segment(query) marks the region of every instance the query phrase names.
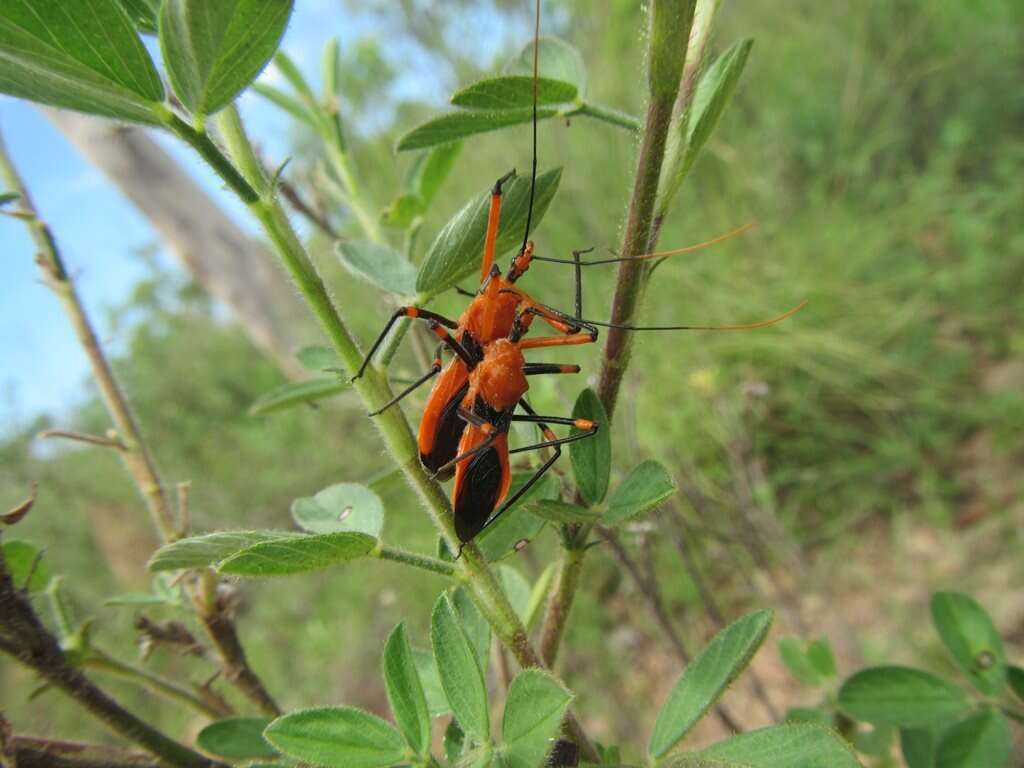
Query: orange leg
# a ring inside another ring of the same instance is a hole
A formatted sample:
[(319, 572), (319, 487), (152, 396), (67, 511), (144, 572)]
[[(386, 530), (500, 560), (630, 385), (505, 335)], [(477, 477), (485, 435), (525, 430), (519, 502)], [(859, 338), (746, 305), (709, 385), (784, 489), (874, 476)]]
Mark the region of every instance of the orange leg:
[(500, 219), (502, 185), (516, 174), (514, 170), (498, 180), (493, 187), (490, 200), (490, 205), (481, 270), (481, 285), (488, 278), (494, 261), (496, 241)]
[(559, 336), (535, 338), (526, 339), (519, 342), (520, 349), (524, 349), (553, 347), (594, 343), (596, 339), (591, 333), (579, 333), (566, 336)]

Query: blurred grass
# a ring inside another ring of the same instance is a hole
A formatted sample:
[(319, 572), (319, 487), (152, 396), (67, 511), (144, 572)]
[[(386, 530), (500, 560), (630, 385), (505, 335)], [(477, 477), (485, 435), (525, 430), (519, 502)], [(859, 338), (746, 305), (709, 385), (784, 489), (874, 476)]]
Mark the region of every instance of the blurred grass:
[[(757, 42), (735, 101), (686, 186), (660, 239), (665, 248), (697, 242), (753, 220), (759, 227), (736, 241), (665, 262), (654, 275), (643, 318), (647, 322), (737, 322), (769, 317), (808, 297), (809, 307), (778, 327), (745, 333), (640, 336), (616, 428), (615, 459), (619, 472), (653, 456), (723, 507), (737, 506), (735, 446), (755, 457), (763, 477), (754, 489), (798, 541), (817, 542), (867, 517), (909, 516), (946, 527), (974, 503), (994, 517), (1007, 515), (1024, 451), (1022, 292), (1024, 281), (1024, 54), (1019, 44), (1024, 12), (1013, 0), (923, 4), (905, 1), (847, 4), (724, 3), (716, 48), (751, 34)], [(118, 368), (169, 480), (191, 479), (195, 528), (288, 527), (290, 500), (337, 481), (367, 479), (387, 467), (370, 421), (350, 402), (256, 419), (246, 416), (248, 404), (282, 378), (189, 287), (158, 274), (133, 300), (135, 323), (119, 327), (133, 342)], [(385, 563), (371, 563), (285, 582), (245, 583), (241, 625), (249, 654), (285, 707), (342, 701), (382, 709), (378, 649), (388, 629), (407, 620), (415, 643), (426, 644), (427, 610), (441, 583)], [(112, 456), (97, 449), (65, 450), (30, 442), (35, 423), (0, 444), (0, 501), (13, 503), (34, 478), (42, 488), (37, 508), (15, 535), (45, 544), (52, 569), (68, 574), (74, 602), (96, 618), (101, 642), (130, 656), (132, 609), (100, 607), (105, 595), (145, 586), (144, 562), (153, 545), (139, 502)], [(608, 557), (589, 560), (565, 655), (569, 679), (605, 739), (634, 739), (654, 715), (640, 706), (626, 713), (606, 691), (622, 688), (645, 702), (658, 679), (613, 660), (662, 643), (646, 616), (623, 597), (631, 589)], [(541, 125), (541, 167), (563, 166), (562, 189), (536, 235), (539, 251), (556, 256), (584, 246), (615, 247), (631, 186), (634, 140), (610, 126), (579, 120)], [(602, 15), (577, 0), (561, 4), (559, 33), (583, 49), (594, 99), (638, 112), (639, 22), (634, 2), (614, 0)], [(527, 167), (529, 139), (525, 131), (484, 136), (468, 145), (426, 224), (422, 247), (452, 212), (511, 166)], [(0, 661), (0, 706), (20, 728), (66, 736), (97, 736), (98, 728), (48, 693), (26, 704), (32, 681)], [(392, 137), (434, 110), (404, 104), (388, 134), (364, 140), (358, 159), (382, 208), (409, 158), (390, 155)], [(364, 340), (374, 336), (389, 310), (334, 266), (325, 243), (321, 259), (352, 324)], [(414, 501), (400, 488), (387, 496), (387, 538), (430, 551), (434, 537)], [(556, 307), (571, 303), (571, 273), (558, 265), (537, 264), (522, 285)], [(580, 382), (536, 380), (531, 395), (540, 413), (567, 413)], [(694, 586), (662, 547), (665, 597), (673, 611), (694, 610)], [(596, 267), (586, 273), (585, 313), (600, 318), (607, 314), (614, 271)], [(157, 651), (153, 664), (176, 677), (203, 680), (209, 666)], [(515, 562), (535, 577), (555, 551), (547, 534)], [(574, 349), (541, 356), (584, 365), (585, 377), (595, 377), (600, 359), (596, 349)], [(95, 399), (74, 416), (77, 428), (102, 432), (107, 422)], [(966, 445), (984, 435), (991, 472), (981, 475)], [(164, 726), (181, 726), (183, 715), (164, 707), (153, 714)], [(436, 309), (457, 316), (464, 301), (455, 295), (439, 299)], [(416, 372), (405, 352), (394, 365), (398, 376)], [(145, 698), (113, 685), (135, 707)], [(740, 605), (751, 596), (726, 593), (722, 600)], [(629, 632), (655, 640), (630, 646)]]

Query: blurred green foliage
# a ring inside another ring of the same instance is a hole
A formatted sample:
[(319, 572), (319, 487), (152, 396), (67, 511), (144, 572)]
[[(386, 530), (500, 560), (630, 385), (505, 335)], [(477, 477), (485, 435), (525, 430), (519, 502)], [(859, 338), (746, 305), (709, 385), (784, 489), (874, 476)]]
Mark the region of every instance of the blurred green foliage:
[[(663, 263), (651, 285), (643, 318), (647, 322), (739, 322), (771, 316), (807, 297), (809, 307), (777, 328), (734, 334), (646, 335), (639, 339), (616, 427), (613, 458), (619, 472), (653, 456), (672, 468), (680, 482), (724, 508), (739, 504), (743, 474), (755, 498), (773, 507), (796, 541), (820, 543), (868, 516), (911, 515), (946, 525), (973, 503), (1002, 516), (1015, 489), (1012, 467), (1024, 457), (1024, 329), (1024, 226), (1019, 209), (1024, 196), (1024, 55), (1018, 41), (1024, 12), (1015, 0), (925, 4), (903, 0), (865, 3), (724, 3), (713, 49), (718, 52), (745, 35), (758, 40), (735, 99), (680, 195), (659, 242), (664, 249), (700, 241), (756, 219), (760, 226), (737, 241)], [(344, 396), (322, 406), (255, 418), (246, 413), (252, 401), (284, 379), (193, 285), (159, 270), (109, 322), (114, 337), (124, 342), (117, 369), (169, 481), (190, 480), (194, 529), (290, 527), (289, 503), (339, 481), (368, 479), (387, 468), (370, 421)], [(388, 629), (405, 619), (413, 645), (426, 646), (427, 606), (441, 582), (376, 562), (284, 584), (245, 585), (240, 625), (251, 659), (286, 707), (343, 700), (380, 710), (386, 705), (378, 671), (380, 645)], [(79, 605), (100, 606), (105, 596), (147, 586), (144, 562), (155, 543), (137, 497), (111, 452), (35, 441), (45, 418), (6, 435), (0, 445), (0, 503), (12, 506), (36, 480), (40, 499), (17, 536), (46, 545), (50, 568), (69, 576), (68, 590)], [(582, 247), (615, 248), (630, 189), (635, 144), (608, 125), (579, 120), (541, 127), (541, 167), (563, 167), (561, 189), (535, 238), (542, 252), (560, 256)], [(622, 588), (621, 576), (604, 556), (589, 561), (567, 645), (566, 678), (597, 716), (599, 737), (617, 740), (648, 724), (652, 713), (623, 711), (600, 691), (657, 684), (606, 660), (623, 646), (609, 642), (623, 613), (607, 600)], [(545, 25), (583, 50), (592, 96), (604, 103), (637, 113), (640, 11), (633, 0), (614, 0), (598, 15), (582, 0), (546, 4)], [(457, 207), (510, 167), (529, 165), (527, 129), (481, 137), (468, 143), (425, 223), (420, 250)], [(435, 105), (400, 103), (388, 125), (354, 136), (358, 172), (381, 210), (392, 197), (409, 157), (391, 155), (394, 137), (436, 111)], [(0, 707), (40, 731), (95, 738), (98, 728), (46, 694), (26, 704), (32, 681), (5, 661), (0, 667)], [(371, 110), (375, 91), (396, 75), (387, 40), (368, 40), (343, 54), (341, 83), (352, 110)], [(376, 333), (389, 311), (336, 267), (327, 242), (318, 244), (336, 295), (364, 341)], [(432, 550), (430, 525), (402, 488), (383, 491), (389, 540)], [(537, 264), (522, 284), (542, 300), (564, 308), (571, 304), (571, 274), (561, 265)], [(97, 608), (97, 634), (128, 656), (132, 608)], [(539, 412), (569, 413), (578, 383), (536, 381), (531, 394)], [(604, 317), (615, 272), (606, 266), (586, 272), (585, 314)], [(99, 401), (91, 394), (58, 425), (102, 434), (108, 423)], [(158, 650), (152, 663), (167, 673), (201, 681), (210, 670), (202, 661)], [(545, 535), (515, 561), (534, 578), (553, 548)], [(664, 584), (672, 610), (694, 601), (694, 585), (681, 575)], [(597, 373), (598, 351), (578, 349), (548, 356)], [(417, 28), (436, 49), (452, 44), (432, 11)], [(307, 135), (296, 135), (299, 169), (317, 149)], [(393, 365), (396, 377), (418, 373), (407, 349)], [(464, 299), (448, 294), (433, 308), (457, 315)], [(416, 4), (406, 3), (398, 22), (415, 32)], [(493, 72), (524, 40), (508, 40), (508, 50), (494, 51)], [(460, 51), (455, 71), (466, 74), (479, 59)], [(657, 550), (651, 556), (676, 573), (679, 562)], [(114, 690), (139, 706), (145, 699), (115, 682)], [(644, 634), (649, 619), (637, 614), (633, 628)], [(154, 618), (174, 618), (171, 609), (153, 609)], [(181, 716), (163, 709), (166, 726)]]

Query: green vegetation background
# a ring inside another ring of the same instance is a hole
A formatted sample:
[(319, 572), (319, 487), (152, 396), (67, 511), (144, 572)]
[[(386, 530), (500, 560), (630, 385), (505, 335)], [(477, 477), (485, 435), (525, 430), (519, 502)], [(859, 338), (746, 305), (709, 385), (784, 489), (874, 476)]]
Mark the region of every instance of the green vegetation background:
[[(807, 297), (809, 307), (780, 327), (743, 334), (648, 335), (640, 338), (616, 427), (615, 456), (621, 468), (655, 456), (725, 509), (737, 504), (737, 453), (752, 457), (760, 475), (750, 492), (774, 509), (801, 546), (846, 551), (867, 526), (925, 522), (944, 530), (978, 514), (1011, 527), (1024, 449), (1024, 216), (1024, 50), (1020, 45), (1024, 12), (1015, 0), (926, 3), (724, 3), (716, 47), (749, 34), (757, 39), (741, 88), (661, 236), (662, 247), (690, 244), (756, 219), (759, 228), (729, 244), (665, 263), (651, 285), (644, 319), (651, 322), (730, 322), (770, 316)], [(257, 419), (245, 414), (251, 402), (283, 379), (195, 287), (157, 269), (126, 306), (97, 316), (109, 337), (127, 342), (117, 367), (169, 481), (191, 479), (195, 529), (290, 527), (289, 502), (342, 479), (365, 481), (388, 468), (368, 419), (351, 400)], [(442, 582), (383, 563), (361, 563), (344, 571), (242, 586), (241, 628), (252, 661), (285, 707), (346, 702), (382, 710), (378, 655), (386, 632), (402, 619), (424, 645), (429, 605)], [(41, 486), (38, 507), (16, 533), (46, 546), (50, 568), (65, 575), (80, 616), (93, 615), (102, 642), (133, 658), (133, 609), (101, 607), (105, 596), (146, 588), (145, 561), (155, 542), (137, 497), (110, 451), (56, 450), (33, 440), (42, 422), (23, 425), (0, 441), (0, 506), (13, 504), (32, 480)], [(606, 740), (631, 739), (650, 727), (658, 681), (634, 669), (640, 655), (667, 651), (637, 599), (622, 609), (631, 587), (601, 551), (588, 564), (565, 655), (565, 675)], [(541, 124), (541, 166), (563, 166), (562, 188), (535, 239), (552, 256), (585, 246), (614, 247), (630, 190), (635, 146), (625, 134), (604, 124)], [(591, 3), (576, 0), (553, 31), (581, 47), (590, 72), (590, 92), (603, 103), (638, 112), (638, 4), (617, 0), (591, 14)], [(511, 166), (527, 167), (527, 130), (470, 140), (425, 229), (425, 242), (461, 203)], [(5, 660), (0, 666), (0, 707), (22, 729), (71, 737), (102, 737), (98, 727), (51, 692), (27, 702), (34, 681)], [(382, 132), (364, 139), (356, 159), (381, 208), (388, 201), (409, 158), (391, 155), (393, 138), (433, 111), (424, 105), (402, 104)], [(321, 259), (344, 309), (366, 341), (380, 326), (387, 312), (335, 265), (325, 242)], [(434, 545), (428, 522), (401, 488), (385, 488), (388, 538), (427, 550)], [(350, 56), (354, 108), (367, 110), (393, 73), (369, 43)], [(667, 541), (653, 546), (669, 605), (676, 614), (700, 616), (693, 589)], [(552, 304), (568, 306), (572, 275), (557, 265), (538, 265), (523, 284)], [(752, 600), (728, 562), (711, 559), (707, 565), (733, 614)], [(579, 381), (534, 385), (541, 412), (568, 413)], [(152, 664), (177, 678), (201, 681), (210, 669), (202, 661), (157, 651)], [(185, 726), (187, 716), (112, 682), (119, 696), (171, 727)], [(588, 272), (585, 302), (592, 317), (606, 314), (614, 272)], [(108, 420), (93, 395), (61, 427), (103, 432)], [(548, 533), (514, 563), (534, 577), (554, 550)], [(591, 347), (556, 355), (595, 375), (600, 353)], [(622, 653), (622, 623), (651, 639)], [(479, 74), (465, 57), (456, 64), (463, 84)], [(412, 356), (398, 358), (396, 374), (413, 374)], [(309, 138), (296, 133), (299, 158), (313, 151)], [(461, 298), (441, 300), (439, 310), (458, 314)], [(729, 516), (705, 522), (728, 531)], [(496, 67), (511, 51), (494, 51)]]

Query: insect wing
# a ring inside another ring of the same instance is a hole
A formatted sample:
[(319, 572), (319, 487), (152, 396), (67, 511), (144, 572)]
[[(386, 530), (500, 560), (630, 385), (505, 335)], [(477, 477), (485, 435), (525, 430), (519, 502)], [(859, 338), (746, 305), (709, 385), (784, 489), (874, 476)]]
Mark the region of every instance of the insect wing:
[[(508, 493), (511, 479), (508, 451), (507, 434), (499, 434), (489, 448), (473, 458), (459, 464), (456, 471), (453, 501), (456, 532), (461, 542), (468, 542), (482, 530), (493, 513)], [(459, 448), (460, 452), (468, 451), (484, 442), (487, 438), (483, 431), (470, 425)]]
[(421, 462), (429, 471), (434, 472), (456, 457), (466, 424), (458, 415), (458, 409), (468, 389), (468, 372), (465, 364), (460, 358), (453, 358), (431, 391), (426, 404), (420, 426), (418, 440)]

